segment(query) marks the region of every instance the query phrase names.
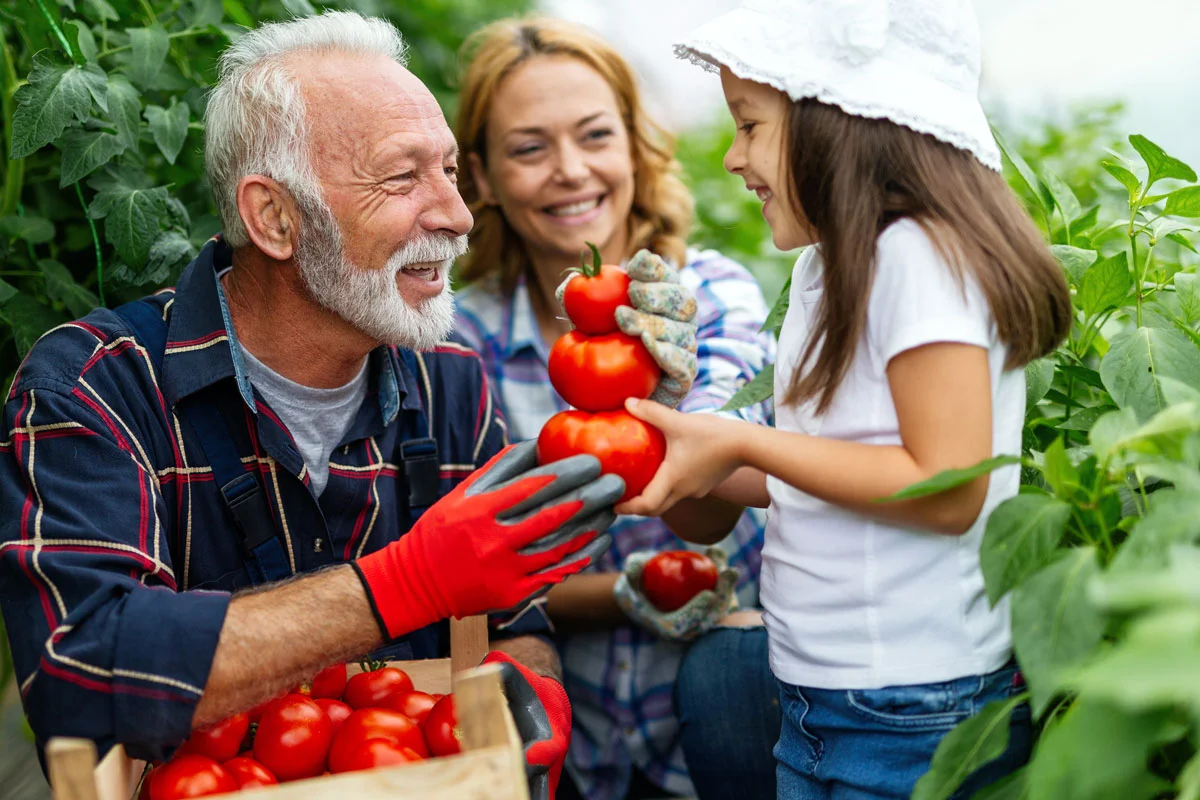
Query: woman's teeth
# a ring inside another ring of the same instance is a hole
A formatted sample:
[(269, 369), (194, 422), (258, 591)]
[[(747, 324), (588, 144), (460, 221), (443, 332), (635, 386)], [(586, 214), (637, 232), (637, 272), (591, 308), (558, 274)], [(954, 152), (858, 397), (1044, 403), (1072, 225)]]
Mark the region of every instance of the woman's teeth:
[(765, 202), (773, 196), (771, 190), (765, 187), (761, 187), (755, 190), (758, 197), (761, 201)]
[(597, 207), (603, 198), (597, 197), (592, 199), (570, 204), (548, 207), (547, 212), (554, 216), (564, 217), (565, 216), (573, 216), (585, 213)]

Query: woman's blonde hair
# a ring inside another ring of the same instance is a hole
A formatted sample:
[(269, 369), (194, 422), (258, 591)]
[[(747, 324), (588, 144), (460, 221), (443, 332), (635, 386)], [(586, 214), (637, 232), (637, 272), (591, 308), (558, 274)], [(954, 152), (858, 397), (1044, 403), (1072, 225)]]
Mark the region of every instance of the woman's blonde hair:
[[(634, 196), (629, 221), (628, 256), (644, 247), (682, 266), (692, 218), (692, 198), (680, 177), (681, 169), (674, 156), (674, 138), (650, 117), (644, 109), (632, 67), (607, 43), (582, 27), (554, 18), (534, 17), (499, 20), (478, 30), (465, 41), (461, 52), (460, 89), (456, 134), (463, 156), (474, 152), (486, 167), (486, 124), (491, 104), (502, 81), (519, 65), (537, 56), (564, 55), (576, 58), (595, 70), (613, 89), (631, 144), (634, 173)], [(507, 222), (498, 206), (483, 204), (469, 170), (461, 170), (458, 186), (476, 220), (470, 236), (471, 251), (457, 262), (460, 280), (469, 283), (493, 274), (499, 275), (501, 291), (511, 294), (521, 274), (529, 268), (529, 260), (520, 238)]]

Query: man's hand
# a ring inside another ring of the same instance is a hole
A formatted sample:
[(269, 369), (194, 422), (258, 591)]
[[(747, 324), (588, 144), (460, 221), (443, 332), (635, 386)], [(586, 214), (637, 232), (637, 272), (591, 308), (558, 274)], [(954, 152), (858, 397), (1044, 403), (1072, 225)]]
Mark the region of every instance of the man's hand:
[(503, 652), (493, 651), (485, 658), (483, 663), (498, 663), (501, 667), (505, 695), (518, 732), (525, 747), (526, 768), (531, 800), (551, 800), (555, 797), (569, 745), (572, 721), (570, 704), (563, 686), (553, 679), (538, 675)]
[(715, 590), (702, 590), (686, 604), (672, 612), (663, 612), (654, 607), (642, 592), (642, 573), (645, 565), (656, 553), (649, 551), (633, 553), (626, 560), (624, 569), (614, 586), (613, 592), (617, 603), (631, 620), (662, 637), (675, 640), (690, 640), (708, 631), (736, 605), (735, 589), (738, 577), (737, 571), (727, 565), (727, 556), (719, 547), (708, 547), (706, 554), (717, 564), (719, 575)]
[(604, 532), (614, 521), (612, 506), (624, 491), (623, 481), (615, 475), (601, 475), (599, 461), (590, 455), (575, 456), (539, 468), (536, 461), (535, 440), (507, 447), (445, 497), (428, 509), (413, 528), (387, 547), (358, 559), (355, 565), (386, 638), (394, 638), (446, 618), (506, 610), (520, 606), (585, 567), (610, 544)]

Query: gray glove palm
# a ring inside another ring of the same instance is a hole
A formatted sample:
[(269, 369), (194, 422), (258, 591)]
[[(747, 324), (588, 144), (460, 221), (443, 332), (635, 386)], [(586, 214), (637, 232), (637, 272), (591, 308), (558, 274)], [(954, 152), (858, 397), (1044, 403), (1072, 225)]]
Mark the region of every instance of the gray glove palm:
[(700, 592), (682, 607), (671, 612), (659, 611), (642, 593), (642, 573), (646, 563), (657, 554), (648, 550), (634, 553), (626, 559), (625, 566), (614, 587), (614, 597), (618, 605), (634, 622), (666, 639), (688, 641), (708, 631), (737, 605), (735, 590), (738, 577), (737, 571), (728, 565), (725, 552), (718, 547), (709, 547), (705, 553), (717, 564), (719, 572), (716, 588)]

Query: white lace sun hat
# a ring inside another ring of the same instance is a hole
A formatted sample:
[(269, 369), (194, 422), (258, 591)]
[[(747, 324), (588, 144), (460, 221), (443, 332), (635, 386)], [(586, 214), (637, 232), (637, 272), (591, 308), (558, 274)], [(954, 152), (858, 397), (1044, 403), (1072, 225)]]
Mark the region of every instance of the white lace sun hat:
[(978, 26), (969, 0), (744, 0), (742, 6), (698, 28), (674, 47), (676, 54), (714, 72), (726, 65), (736, 76), (778, 88), (794, 100), (809, 98), (836, 105), (848, 113), (869, 118), (885, 118), (969, 152), (990, 169), (1001, 170), (1000, 154), (978, 99), (980, 47)]

